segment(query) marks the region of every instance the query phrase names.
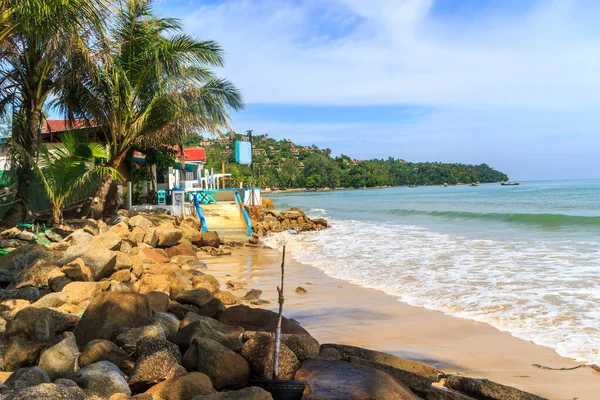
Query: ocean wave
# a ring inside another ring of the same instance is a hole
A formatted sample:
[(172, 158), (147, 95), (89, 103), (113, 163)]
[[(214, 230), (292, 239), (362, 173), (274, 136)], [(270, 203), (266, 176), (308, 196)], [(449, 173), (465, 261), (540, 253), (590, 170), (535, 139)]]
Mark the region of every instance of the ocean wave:
[(561, 214), (533, 213), (484, 213), (453, 211), (427, 211), (404, 209), (393, 209), (391, 210), (386, 210), (385, 213), (400, 216), (429, 216), (460, 220), (482, 220), (511, 223), (515, 223), (546, 226), (551, 227), (568, 226), (575, 225), (596, 226), (600, 227), (600, 216), (585, 216)]
[(597, 311), (600, 295), (598, 284), (600, 280), (600, 243), (543, 240), (534, 238), (517, 240), (476, 238), (437, 232), (419, 226), (330, 219), (332, 228), (321, 232), (296, 234), (282, 233), (266, 239), (284, 241), (295, 260), (315, 266), (331, 276), (369, 288), (381, 290), (409, 304), (440, 311), (453, 316), (487, 323), (516, 337), (555, 349), (560, 355), (591, 363), (600, 363), (600, 315)]

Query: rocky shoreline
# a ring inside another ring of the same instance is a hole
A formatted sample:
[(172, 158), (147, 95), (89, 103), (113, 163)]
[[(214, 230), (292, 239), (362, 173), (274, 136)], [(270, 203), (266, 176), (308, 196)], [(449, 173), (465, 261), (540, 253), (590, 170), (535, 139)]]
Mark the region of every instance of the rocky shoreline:
[[(26, 242), (0, 259), (0, 316), (3, 383), (0, 387), (0, 399), (226, 399), (272, 399), (272, 394), (252, 385), (272, 376), (274, 337), (278, 314), (248, 305), (261, 305), (260, 291), (254, 290), (241, 297), (235, 296), (236, 282), (220, 285), (200, 259), (210, 255), (222, 258), (231, 248), (214, 233), (200, 233), (197, 220), (181, 220), (165, 214), (132, 215), (124, 213), (109, 221), (81, 220), (70, 226), (43, 232), (46, 240), (24, 239), (15, 231), (5, 239)], [(489, 381), (447, 374), (431, 365), (357, 347), (335, 344), (321, 344), (294, 320), (283, 319), (281, 362), (281, 379), (296, 379), (305, 383), (303, 399), (542, 399), (533, 395)], [(287, 229), (308, 230), (327, 228), (327, 222), (306, 219), (300, 210), (281, 211), (261, 210), (254, 238)]]

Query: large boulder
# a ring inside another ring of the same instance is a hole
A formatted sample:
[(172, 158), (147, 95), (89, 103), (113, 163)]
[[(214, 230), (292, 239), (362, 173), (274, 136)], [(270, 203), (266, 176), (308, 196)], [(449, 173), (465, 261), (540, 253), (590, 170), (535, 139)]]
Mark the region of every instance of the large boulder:
[(58, 343), (50, 347), (42, 352), (38, 364), (48, 375), (53, 381), (59, 378), (68, 376), (72, 372), (75, 370), (76, 361), (79, 354), (79, 352), (75, 338), (72, 332), (64, 332)]
[(29, 400), (33, 399), (40, 400), (88, 400), (88, 397), (83, 390), (78, 387), (69, 387), (56, 383), (43, 383), (37, 385), (28, 387), (4, 398), (8, 400)]
[(18, 273), (14, 283), (16, 288), (29, 287), (37, 287), (48, 286), (49, 280), (55, 277), (63, 275), (60, 269), (52, 263), (44, 259), (40, 259), (34, 263), (34, 264)]
[(5, 336), (7, 343), (4, 356), (5, 367), (7, 371), (13, 371), (21, 367), (34, 365), (40, 354), (41, 350), (55, 343), (59, 334), (67, 330), (71, 330), (76, 325), (79, 317), (46, 308), (40, 308), (28, 307), (18, 312), (13, 320), (8, 322), (6, 326)]
[(120, 393), (131, 395), (131, 391), (127, 383), (127, 377), (117, 366), (107, 361), (102, 361), (85, 366), (73, 374), (73, 379), (87, 394), (97, 396), (103, 398), (110, 398), (113, 394)]
[(248, 387), (243, 389), (235, 391), (217, 392), (207, 395), (200, 395), (193, 398), (192, 400), (274, 400), (270, 393), (258, 387)]
[[(244, 305), (237, 305), (229, 308), (220, 315), (219, 320), (224, 323), (235, 326), (240, 326), (247, 330), (254, 331), (274, 332), (277, 327), (279, 315), (272, 311), (258, 308), (254, 308)], [(309, 334), (306, 330), (296, 323), (283, 317), (281, 333), (286, 333)]]
[[(101, 283), (95, 282), (71, 282), (64, 286), (61, 291), (62, 294), (67, 294), (69, 297), (69, 301), (74, 304), (78, 304), (86, 302), (92, 299), (98, 295), (102, 292), (102, 288)], [(43, 297), (47, 297), (47, 295)]]
[(532, 394), (485, 379), (479, 379), (462, 376), (452, 375), (447, 377), (444, 385), (448, 388), (459, 391), (470, 396), (477, 398), (482, 398), (488, 400), (546, 400), (545, 398)]
[(202, 242), (201, 246), (207, 246), (216, 248), (220, 247), (221, 241), (217, 233), (218, 232), (206, 232), (202, 234)]
[(133, 228), (139, 227), (140, 228), (144, 230), (147, 230), (153, 227), (153, 223), (151, 221), (144, 217), (140, 215), (137, 215), (129, 219), (129, 225)]
[(211, 339), (203, 338), (195, 338), (192, 342), (191, 346), (183, 356), (183, 366), (190, 371), (198, 371), (207, 375), (211, 380), (214, 387), (218, 390), (230, 389), (230, 390), (243, 388), (247, 386), (250, 370), (248, 363), (243, 357), (217, 342)]
[(50, 378), (42, 368), (35, 366), (37, 367), (21, 368), (12, 373), (4, 383), (9, 390), (19, 391), (28, 387), (37, 385), (43, 383), (47, 383), (51, 382)]
[(156, 232), (158, 236), (158, 247), (164, 247), (162, 248), (171, 247), (177, 245), (182, 238), (183, 234), (181, 230), (170, 226), (162, 225), (156, 228)]
[(105, 339), (110, 340), (119, 329), (129, 328), (133, 328), (145, 325), (150, 319), (152, 315), (152, 311), (148, 299), (143, 295), (137, 293), (127, 292), (104, 292), (94, 298), (84, 313), (77, 327), (74, 332), (79, 346), (83, 347), (90, 341), (96, 339)]
[(102, 361), (107, 361), (117, 366), (121, 366), (123, 362), (129, 359), (129, 354), (112, 342), (107, 340), (93, 340), (88, 342), (81, 354), (79, 355), (78, 362), (79, 367), (82, 367)]
[(69, 244), (69, 246), (80, 246), (88, 244), (93, 239), (93, 235), (87, 232), (82, 229), (78, 229), (66, 237), (63, 241)]
[[(243, 357), (247, 360), (254, 374), (259, 377), (270, 379), (273, 377), (274, 352), (275, 348), (275, 340), (274, 336), (268, 335), (255, 335), (244, 343), (241, 353)], [(285, 344), (281, 343), (279, 361), (279, 379), (286, 380), (294, 379), (294, 375), (301, 365), (299, 361), (295, 355)]]
[(213, 298), (203, 306), (198, 309), (197, 314), (214, 319), (218, 319), (221, 314), (226, 310), (226, 308), (222, 301), (216, 298)]
[(13, 282), (18, 274), (29, 268), (37, 262), (44, 260), (52, 264), (57, 260), (57, 253), (53, 252), (41, 245), (37, 244), (32, 245), (27, 245), (12, 251), (4, 256), (0, 257), (0, 283), (9, 283)]
[(114, 268), (116, 264), (117, 256), (117, 252), (101, 247), (97, 247), (93, 239), (89, 244), (74, 246), (69, 247), (58, 263), (63, 266), (70, 263), (79, 258), (92, 270), (95, 278), (97, 280), (108, 277), (114, 272)]
[[(308, 334), (281, 334), (281, 342), (284, 344), (295, 354), (299, 361), (303, 361), (310, 358), (319, 358), (320, 346), (317, 340)], [(268, 336), (274, 339), (275, 333), (246, 331), (244, 334), (244, 340), (248, 340), (260, 336)]]
[(310, 359), (303, 362), (302, 367), (295, 375), (295, 379), (303, 381), (307, 385), (302, 399), (361, 399), (384, 400), (418, 400), (418, 397), (383, 371), (356, 365), (341, 361), (317, 359)]
[(215, 392), (210, 379), (210, 378), (204, 374), (199, 372), (190, 372), (188, 374), (164, 381), (152, 387), (145, 392), (152, 394), (153, 400), (187, 400), (199, 395), (205, 395)]
[(182, 328), (168, 339), (179, 346), (184, 350), (188, 350), (187, 349), (195, 338), (208, 338), (216, 341), (234, 351), (238, 351), (242, 348), (242, 344), (240, 337), (243, 332), (242, 328), (225, 325), (209, 318), (198, 316), (203, 319), (191, 323)]
[(180, 376), (184, 376), (187, 372), (185, 368), (181, 366), (176, 358), (167, 349), (163, 349), (141, 358), (136, 361), (133, 373), (129, 381), (129, 384), (133, 392), (141, 392), (160, 382)]
[(209, 290), (202, 288), (199, 289), (187, 290), (178, 294), (176, 297), (176, 301), (182, 304), (190, 304), (200, 308), (202, 307), (214, 298), (213, 294)]

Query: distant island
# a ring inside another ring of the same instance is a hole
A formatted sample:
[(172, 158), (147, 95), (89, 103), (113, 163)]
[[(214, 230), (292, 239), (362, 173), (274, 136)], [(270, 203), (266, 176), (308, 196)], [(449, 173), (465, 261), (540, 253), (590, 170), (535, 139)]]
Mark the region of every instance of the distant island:
[[(281, 189), (308, 188), (312, 189), (331, 188), (367, 188), (389, 186), (453, 185), (458, 184), (499, 182), (508, 180), (507, 175), (485, 164), (475, 165), (457, 163), (419, 162), (415, 163), (390, 157), (385, 159), (358, 160), (343, 154), (333, 159), (330, 148), (320, 149), (316, 146), (303, 146), (295, 144), (289, 139), (277, 140), (264, 135), (254, 135), (252, 148), (253, 154), (255, 183), (259, 186)], [(231, 173), (233, 182), (246, 184), (250, 184), (251, 174), (250, 167), (235, 163), (234, 141), (239, 140), (248, 140), (246, 135), (233, 132), (216, 139), (201, 136), (187, 137), (185, 147), (197, 146), (205, 147), (207, 157), (207, 168), (220, 171), (224, 161), (227, 173)]]

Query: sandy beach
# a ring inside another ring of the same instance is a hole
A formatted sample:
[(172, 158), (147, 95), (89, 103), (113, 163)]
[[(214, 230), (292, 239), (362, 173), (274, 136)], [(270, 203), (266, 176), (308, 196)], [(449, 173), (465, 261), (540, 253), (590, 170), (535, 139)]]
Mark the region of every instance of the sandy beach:
[[(284, 315), (297, 320), (322, 343), (343, 343), (388, 352), (405, 358), (427, 362), (445, 371), (473, 377), (482, 377), (552, 399), (596, 400), (600, 398), (600, 374), (589, 368), (558, 371), (542, 369), (532, 365), (538, 364), (554, 368), (570, 368), (581, 365), (573, 360), (559, 356), (551, 349), (518, 339), (485, 324), (448, 316), (441, 313), (401, 303), (394, 297), (379, 291), (363, 288), (328, 276), (315, 267), (296, 262), (288, 255), (286, 270)], [(231, 256), (215, 257), (207, 256), (208, 272), (218, 278), (222, 284), (229, 280), (247, 282), (246, 289), (255, 288), (263, 291), (262, 298), (271, 302), (266, 308), (276, 310), (276, 287), (279, 281), (280, 253), (272, 249), (236, 248)], [(298, 285), (307, 290), (306, 294), (294, 293)], [(233, 292), (240, 297), (244, 294), (244, 290)]]

